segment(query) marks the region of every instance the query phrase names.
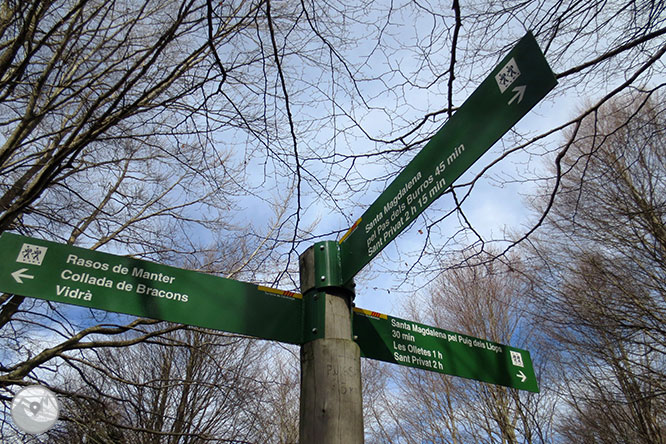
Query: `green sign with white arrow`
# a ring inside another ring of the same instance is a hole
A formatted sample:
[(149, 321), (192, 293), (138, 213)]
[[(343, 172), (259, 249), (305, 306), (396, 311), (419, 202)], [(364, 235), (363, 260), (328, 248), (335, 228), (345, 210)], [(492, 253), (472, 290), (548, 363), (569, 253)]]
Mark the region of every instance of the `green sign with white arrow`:
[(392, 240), (408, 226), (466, 170), (555, 86), (557, 82), (532, 34), (527, 33), (445, 124), (366, 211), (340, 241), (341, 251), (342, 274), (345, 281), (349, 281)]
[(462, 377), (533, 392), (539, 391), (530, 355), (528, 351), (398, 318), (362, 309), (354, 309), (353, 333), (364, 357), (421, 369)]
[(0, 249), (4, 257), (0, 264), (0, 291), (30, 297), (185, 324), (295, 344), (302, 344), (302, 295), (197, 272), (37, 239), (5, 232), (0, 237)]

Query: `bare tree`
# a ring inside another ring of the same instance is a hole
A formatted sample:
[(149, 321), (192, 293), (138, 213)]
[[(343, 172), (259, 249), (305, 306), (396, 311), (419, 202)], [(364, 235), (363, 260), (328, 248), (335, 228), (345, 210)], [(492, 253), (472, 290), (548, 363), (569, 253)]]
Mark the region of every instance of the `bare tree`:
[(65, 359), (71, 368), (72, 376), (67, 390), (72, 394), (67, 401), (60, 426), (48, 432), (54, 442), (118, 442), (117, 436), (125, 443), (196, 443), (249, 441), (259, 432), (255, 418), (265, 406), (266, 388), (261, 376), (264, 371), (261, 363), (269, 345), (237, 337), (230, 337), (205, 331), (178, 330), (151, 341), (143, 342), (122, 348), (92, 350), (78, 355), (69, 355)]
[(264, 371), (263, 378), (267, 382), (265, 386), (265, 396), (262, 397), (261, 408), (257, 411), (254, 426), (255, 431), (253, 442), (260, 443), (289, 444), (297, 444), (299, 440), (299, 431), (300, 357), (293, 349), (285, 349), (281, 347), (275, 347), (266, 354), (264, 361), (267, 365)]
[(664, 373), (666, 362), (666, 337), (662, 322), (666, 314), (664, 278), (665, 217), (664, 208), (665, 141), (662, 95), (649, 91), (624, 96), (607, 104), (583, 122), (576, 132), (570, 135), (572, 157), (564, 162), (561, 190), (534, 251), (535, 277), (546, 330), (563, 348), (560, 355), (562, 388), (573, 411), (564, 423), (566, 434), (571, 442), (579, 442), (592, 433), (597, 437), (595, 442), (614, 443), (626, 442), (661, 443), (666, 439), (664, 408), (666, 397)]
[[(216, 147), (218, 130), (242, 126), (251, 132), (250, 125), (237, 124), (250, 114), (242, 103), (235, 107), (231, 97), (242, 102), (240, 93), (225, 97), (220, 88), (225, 85), (245, 86), (235, 69), (257, 60), (238, 43), (233, 63), (223, 66), (219, 55), (232, 35), (242, 40), (245, 28), (257, 29), (254, 20), (258, 4), (219, 5), (200, 1), (62, 1), (5, 2), (2, 6), (0, 72), (0, 231), (10, 229), (29, 234), (141, 257), (212, 272), (241, 273), (266, 260), (266, 229), (244, 226), (241, 233), (252, 238), (238, 239), (234, 219), (234, 197), (252, 190), (239, 184), (239, 159), (229, 159), (230, 149)], [(90, 342), (94, 335), (117, 335), (155, 322), (149, 319), (130, 320), (96, 312), (72, 311), (58, 304), (32, 302), (18, 295), (1, 295), (0, 332), (6, 351), (0, 361), (2, 398), (5, 410), (17, 386), (41, 379), (40, 372), (63, 363), (59, 360), (69, 351), (89, 349), (97, 345), (111, 346), (114, 340)], [(173, 331), (171, 325), (158, 332), (134, 336), (136, 342)], [(279, 214), (275, 226), (284, 222)]]

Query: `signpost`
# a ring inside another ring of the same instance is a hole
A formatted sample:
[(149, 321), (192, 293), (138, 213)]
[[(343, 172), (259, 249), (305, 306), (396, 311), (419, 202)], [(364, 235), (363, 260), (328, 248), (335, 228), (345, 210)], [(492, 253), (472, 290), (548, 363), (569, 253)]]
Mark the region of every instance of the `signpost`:
[(300, 345), (302, 338), (301, 295), (187, 270), (22, 236), (5, 232), (0, 237), (0, 249), (4, 258), (0, 262), (0, 291), (109, 311), (174, 322)]
[(361, 309), (351, 310), (353, 297), (352, 278), (392, 240), (406, 228), (468, 168), (555, 86), (556, 81), (533, 36), (529, 32), (490, 73), (477, 89), (367, 210), (339, 242), (320, 242), (300, 256), (301, 286), (303, 295), (154, 263), (7, 233), (0, 235), (0, 291), (30, 297), (191, 325), (301, 345), (301, 444), (354, 444), (363, 442), (360, 356), (538, 393), (538, 387), (529, 352), (493, 342)]
[[(300, 345), (307, 341), (304, 335), (302, 295), (181, 269), (8, 233), (0, 235), (0, 249), (7, 260), (0, 262), (0, 290), (25, 296), (208, 328)], [(353, 317), (353, 335), (364, 357), (531, 391), (538, 391), (529, 352), (370, 311), (356, 308)]]
[(529, 352), (524, 350), (473, 337), (362, 309), (354, 309), (353, 333), (364, 357), (466, 378), (533, 392), (539, 391)]
[(464, 172), (504, 134), (554, 87), (557, 82), (532, 34), (528, 32), (497, 66), (448, 121), (413, 159), (340, 240), (344, 280), (349, 281), (392, 240), (407, 227)]

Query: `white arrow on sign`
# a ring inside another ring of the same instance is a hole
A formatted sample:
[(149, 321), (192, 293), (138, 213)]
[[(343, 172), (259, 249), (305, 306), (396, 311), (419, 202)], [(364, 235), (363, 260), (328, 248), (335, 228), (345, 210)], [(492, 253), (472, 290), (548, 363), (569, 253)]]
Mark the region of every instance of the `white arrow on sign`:
[(27, 268), (23, 268), (11, 273), (11, 276), (17, 281), (15, 282), (22, 284), (23, 282), (22, 278), (23, 279), (34, 279), (34, 276), (26, 274), (24, 274), (24, 273), (29, 270)]
[(517, 376), (522, 380), (520, 381), (524, 383), (527, 378), (527, 376), (521, 371), (519, 371), (516, 376)]
[(509, 100), (508, 105), (512, 104), (516, 99), (518, 99), (517, 103), (521, 102), (524, 96), (526, 89), (526, 85), (522, 85), (516, 87), (512, 89), (512, 93), (513, 92), (517, 93)]

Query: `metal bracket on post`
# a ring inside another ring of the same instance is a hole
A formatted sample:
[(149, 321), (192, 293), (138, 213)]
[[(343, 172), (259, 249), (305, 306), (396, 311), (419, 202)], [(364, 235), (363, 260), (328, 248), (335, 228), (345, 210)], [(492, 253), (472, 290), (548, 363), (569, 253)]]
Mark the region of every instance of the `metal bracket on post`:
[[(327, 295), (336, 296), (344, 301), (351, 317), (352, 303), (355, 296), (353, 280), (346, 283), (342, 281), (339, 243), (332, 241), (326, 241), (317, 243), (305, 251), (299, 258), (301, 287), (301, 291), (303, 295), (304, 329), (303, 337), (305, 342), (320, 338), (331, 337), (326, 335), (326, 304), (332, 305), (336, 301)], [(336, 337), (342, 335), (346, 338), (345, 332), (331, 333)], [(329, 322), (329, 330), (335, 327)], [(348, 332), (351, 336), (351, 324)]]
[(341, 290), (347, 292), (349, 297), (354, 298), (354, 290), (355, 285), (352, 280), (348, 282), (342, 281), (342, 275), (340, 255), (340, 247), (338, 243), (333, 241), (323, 241), (315, 244), (304, 252), (299, 258), (301, 287), (301, 292), (304, 294), (313, 289), (323, 290), (328, 288)]

